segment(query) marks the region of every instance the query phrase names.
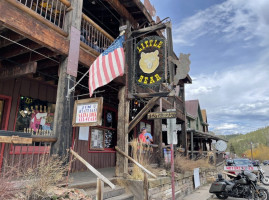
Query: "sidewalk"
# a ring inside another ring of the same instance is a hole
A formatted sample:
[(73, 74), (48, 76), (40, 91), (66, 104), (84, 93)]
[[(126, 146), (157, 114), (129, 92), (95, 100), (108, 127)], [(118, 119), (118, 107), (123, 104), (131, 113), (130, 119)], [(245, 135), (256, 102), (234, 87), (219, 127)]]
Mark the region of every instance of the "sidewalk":
[(212, 198), (212, 194), (209, 193), (209, 191), (211, 184), (208, 184), (200, 187), (191, 194), (183, 198), (183, 200), (207, 200)]

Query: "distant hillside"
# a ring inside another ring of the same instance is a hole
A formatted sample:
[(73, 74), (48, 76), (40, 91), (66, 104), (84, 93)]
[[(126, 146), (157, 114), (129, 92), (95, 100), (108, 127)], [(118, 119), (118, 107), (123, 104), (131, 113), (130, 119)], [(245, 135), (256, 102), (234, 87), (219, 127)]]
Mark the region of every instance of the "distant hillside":
[(239, 156), (241, 156), (243, 153), (251, 148), (251, 141), (253, 145), (252, 144), (253, 149), (258, 146), (261, 145), (269, 146), (269, 125), (268, 127), (262, 128), (257, 130), (243, 135), (242, 133), (241, 135), (234, 137), (230, 138), (228, 144), (228, 150), (233, 153), (235, 153)]
[(233, 134), (229, 135), (216, 135), (224, 139), (229, 141), (229, 140), (238, 136), (243, 135), (241, 134)]

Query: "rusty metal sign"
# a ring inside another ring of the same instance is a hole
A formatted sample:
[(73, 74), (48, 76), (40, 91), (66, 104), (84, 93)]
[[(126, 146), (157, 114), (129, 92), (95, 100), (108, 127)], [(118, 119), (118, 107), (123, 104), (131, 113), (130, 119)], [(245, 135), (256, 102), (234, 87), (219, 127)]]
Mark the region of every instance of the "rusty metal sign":
[(79, 56), (80, 44), (80, 31), (74, 27), (72, 26), (71, 25), (70, 41), (69, 54), (68, 59), (67, 70), (67, 74), (71, 75), (75, 77), (77, 77), (78, 65)]
[(151, 37), (147, 37), (140, 41), (136, 44), (135, 53), (135, 80), (136, 84), (141, 86), (148, 87), (153, 87), (158, 86), (163, 82), (164, 78), (165, 55), (165, 39), (158, 36), (149, 36)]
[(163, 119), (172, 118), (176, 118), (176, 111), (169, 111), (165, 112), (152, 112), (147, 114), (147, 118), (148, 120), (153, 119)]

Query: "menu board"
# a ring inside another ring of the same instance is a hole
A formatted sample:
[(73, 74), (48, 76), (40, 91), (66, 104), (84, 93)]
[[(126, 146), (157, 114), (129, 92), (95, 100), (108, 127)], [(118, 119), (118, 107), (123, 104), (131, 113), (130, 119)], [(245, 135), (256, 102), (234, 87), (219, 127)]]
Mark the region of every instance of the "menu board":
[(104, 150), (105, 144), (104, 138), (104, 134), (105, 134), (103, 129), (92, 128), (91, 131), (91, 135), (90, 139), (91, 139), (90, 143), (90, 147), (91, 151), (92, 149), (97, 150)]

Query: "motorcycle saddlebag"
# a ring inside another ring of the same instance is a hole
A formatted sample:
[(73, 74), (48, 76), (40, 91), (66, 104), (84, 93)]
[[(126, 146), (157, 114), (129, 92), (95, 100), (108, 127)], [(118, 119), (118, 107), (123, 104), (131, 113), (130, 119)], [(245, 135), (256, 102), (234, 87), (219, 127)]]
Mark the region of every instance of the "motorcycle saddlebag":
[(223, 182), (218, 182), (216, 181), (213, 183), (212, 184), (209, 191), (211, 193), (216, 193), (221, 192), (225, 190), (226, 184)]

